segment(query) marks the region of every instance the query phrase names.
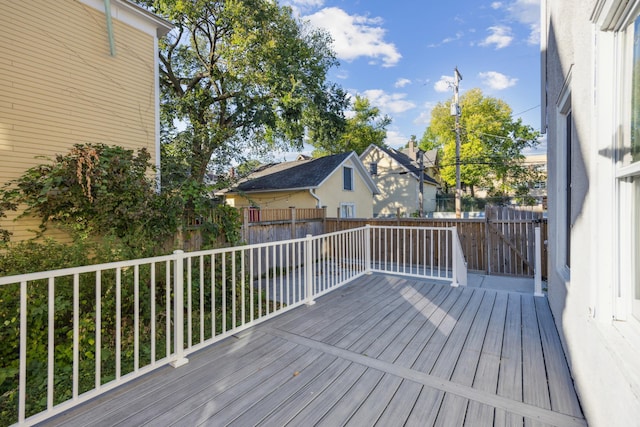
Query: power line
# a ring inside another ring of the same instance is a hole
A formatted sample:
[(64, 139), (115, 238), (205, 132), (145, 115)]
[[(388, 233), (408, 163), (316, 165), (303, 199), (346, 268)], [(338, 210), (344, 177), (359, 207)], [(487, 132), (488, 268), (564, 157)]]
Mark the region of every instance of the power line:
[(518, 113), (512, 114), (512, 115), (516, 116), (527, 112), (537, 108), (540, 107), (540, 104), (537, 105), (526, 110), (522, 111)]

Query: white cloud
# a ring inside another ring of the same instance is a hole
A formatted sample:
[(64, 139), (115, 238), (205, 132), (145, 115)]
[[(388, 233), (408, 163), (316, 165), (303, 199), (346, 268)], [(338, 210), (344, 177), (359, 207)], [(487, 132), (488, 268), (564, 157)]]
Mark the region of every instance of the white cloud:
[(503, 3), (498, 1), (496, 1), (491, 3), (491, 8), (495, 10), (496, 10), (500, 9), (503, 5)]
[(452, 76), (441, 76), (440, 80), (437, 81), (434, 85), (434, 91), (442, 93), (451, 90), (451, 85), (452, 85), (454, 81), (454, 77)]
[(491, 26), (487, 30), (492, 33), (479, 44), (482, 46), (486, 46), (495, 45), (496, 49), (504, 48), (510, 45), (513, 39), (512, 31), (510, 27), (502, 25)]
[(431, 110), (427, 110), (429, 111), (423, 111), (413, 120), (413, 124), (418, 125), (422, 125), (426, 128), (430, 124), (431, 116)]
[(442, 40), (438, 43), (434, 43), (427, 46), (431, 48), (435, 47), (438, 47), (444, 44), (450, 43), (461, 39), (464, 35), (464, 32), (460, 31), (459, 31), (453, 36), (447, 37)]
[(372, 105), (378, 107), (383, 114), (389, 113), (393, 114), (402, 113), (416, 107), (415, 103), (412, 102), (405, 99), (407, 95), (403, 93), (397, 93), (389, 94), (382, 90), (376, 89), (366, 90), (362, 95), (369, 99)]
[(349, 78), (349, 76), (350, 76), (348, 71), (340, 69), (336, 73), (336, 78), (343, 80), (345, 80)]
[(394, 44), (384, 41), (386, 30), (380, 26), (382, 22), (381, 18), (371, 18), (366, 16), (350, 15), (340, 8), (332, 7), (323, 9), (311, 15), (303, 17), (314, 26), (327, 30), (333, 39), (333, 48), (338, 58), (347, 61), (351, 61), (361, 57), (368, 57), (381, 60), (384, 67), (395, 66), (402, 57)]
[(389, 146), (393, 148), (398, 149), (405, 146), (408, 142), (409, 138), (396, 130), (387, 130), (386, 138), (385, 143)]
[(529, 44), (538, 44), (540, 39), (540, 0), (516, 0), (508, 6), (507, 9), (513, 19), (520, 23), (528, 26), (530, 30), (528, 41)]
[(497, 90), (502, 90), (513, 86), (517, 83), (518, 79), (509, 77), (501, 73), (494, 71), (490, 71), (486, 72), (481, 72), (477, 75), (482, 81), (485, 85), (492, 89)]
[(406, 78), (400, 78), (395, 82), (394, 87), (399, 88), (405, 87), (406, 86), (412, 83), (411, 80), (410, 80)]

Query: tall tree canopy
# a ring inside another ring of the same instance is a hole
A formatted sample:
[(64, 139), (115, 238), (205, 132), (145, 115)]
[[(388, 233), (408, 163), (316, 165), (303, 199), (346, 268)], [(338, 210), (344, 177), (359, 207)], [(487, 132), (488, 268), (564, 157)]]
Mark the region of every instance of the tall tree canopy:
[(379, 108), (372, 106), (367, 98), (362, 96), (356, 95), (353, 105), (353, 111), (354, 115), (346, 120), (346, 126), (344, 132), (339, 138), (332, 140), (325, 138), (312, 139), (311, 143), (315, 146), (314, 156), (318, 157), (324, 155), (355, 151), (358, 155), (363, 153), (370, 144), (383, 145), (386, 137), (386, 128), (391, 122), (391, 118), (385, 115), (381, 117)]
[(163, 154), (169, 169), (162, 172), (178, 174), (175, 178), (188, 178), (201, 185), (213, 158), (213, 166), (226, 166), (232, 161), (243, 157), (243, 153), (260, 153), (275, 147), (300, 147), (305, 134), (311, 130), (316, 140), (331, 139), (342, 132), (344, 124), (343, 111), (347, 104), (345, 93), (337, 86), (327, 81), (327, 71), (337, 63), (327, 34), (304, 25), (295, 19), (290, 8), (278, 6), (276, 2), (264, 0), (136, 0), (141, 4), (174, 23), (176, 28), (160, 42), (160, 81), (162, 93)]
[[(513, 119), (511, 107), (500, 99), (484, 96), (481, 90), (476, 88), (468, 91), (461, 96), (460, 101), (461, 112), (460, 121), (461, 145), (460, 150), (461, 182), (472, 187), (480, 185), (492, 187), (495, 181), (516, 187), (519, 180), (525, 179), (526, 169), (522, 165), (523, 158), (522, 149), (538, 145), (539, 133), (530, 126), (523, 124), (521, 119)], [(443, 150), (440, 170), (443, 180), (451, 187), (456, 185), (455, 132), (455, 117), (450, 114), (452, 99), (437, 104), (432, 111), (430, 125), (426, 130), (420, 142), (420, 147), (426, 150), (436, 148)]]

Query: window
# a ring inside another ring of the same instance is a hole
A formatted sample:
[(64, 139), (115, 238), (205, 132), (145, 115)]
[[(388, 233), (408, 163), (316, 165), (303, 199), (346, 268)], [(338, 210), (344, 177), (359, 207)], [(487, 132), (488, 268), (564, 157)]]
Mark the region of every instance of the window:
[(355, 218), (355, 204), (353, 203), (341, 203), (340, 206), (340, 217), (343, 218)]
[(619, 147), (617, 151), (616, 164), (619, 232), (618, 265), (619, 276), (618, 295), (625, 303), (625, 307), (616, 311), (617, 318), (626, 318), (626, 313), (629, 309), (632, 316), (640, 321), (640, 264), (637, 260), (640, 255), (640, 16), (636, 18), (623, 32), (625, 43), (622, 58), (624, 62), (620, 100), (620, 109), (622, 113), (619, 119), (622, 128), (627, 129), (618, 140)]
[(374, 162), (373, 162), (369, 164), (369, 169), (370, 175), (377, 175), (377, 169), (378, 164)]
[(553, 189), (557, 203), (556, 207), (557, 217), (557, 227), (554, 239), (556, 239), (556, 264), (559, 268), (558, 272), (569, 279), (569, 271), (571, 256), (572, 198), (572, 147), (574, 143), (574, 129), (571, 102), (571, 85), (572, 71), (570, 69), (557, 103), (558, 111), (557, 124), (558, 128), (556, 146), (557, 146), (556, 181)]
[(349, 167), (343, 167), (343, 189), (349, 191), (353, 191), (353, 169)]

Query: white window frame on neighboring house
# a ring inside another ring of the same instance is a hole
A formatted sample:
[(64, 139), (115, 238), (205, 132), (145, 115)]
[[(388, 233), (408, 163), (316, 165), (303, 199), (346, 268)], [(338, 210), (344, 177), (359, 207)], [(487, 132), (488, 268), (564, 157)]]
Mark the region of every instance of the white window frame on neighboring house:
[(343, 218), (355, 218), (356, 216), (356, 207), (355, 203), (351, 202), (341, 202), (340, 205), (340, 217)]

